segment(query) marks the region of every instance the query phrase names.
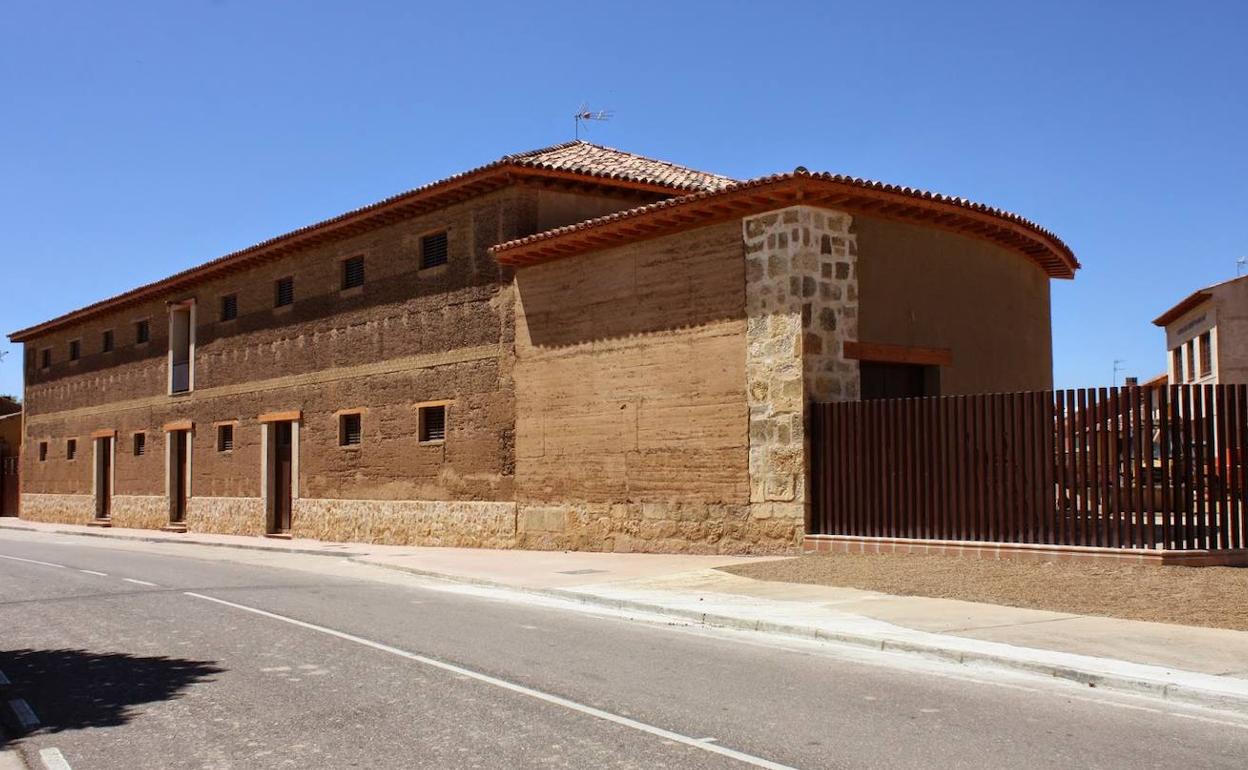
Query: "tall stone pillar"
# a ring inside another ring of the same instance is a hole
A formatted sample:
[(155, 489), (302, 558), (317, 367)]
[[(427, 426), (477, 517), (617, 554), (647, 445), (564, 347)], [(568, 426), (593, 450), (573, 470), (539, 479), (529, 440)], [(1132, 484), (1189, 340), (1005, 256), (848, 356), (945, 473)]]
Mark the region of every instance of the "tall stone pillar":
[(746, 258), (747, 396), (749, 407), (749, 466), (752, 514), (755, 518), (792, 517), (801, 528), (806, 519), (809, 453), (805, 431), (806, 400), (857, 400), (860, 390), (858, 364), (843, 357), (843, 342), (858, 339), (856, 237), (849, 231), (853, 219), (846, 213), (807, 206), (796, 206), (743, 219), (743, 234)]

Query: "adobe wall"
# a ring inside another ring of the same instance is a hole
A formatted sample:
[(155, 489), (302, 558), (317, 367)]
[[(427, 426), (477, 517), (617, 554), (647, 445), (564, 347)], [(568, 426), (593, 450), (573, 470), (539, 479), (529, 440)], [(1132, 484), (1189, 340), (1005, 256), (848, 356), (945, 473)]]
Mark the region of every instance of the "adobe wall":
[(733, 222), (518, 270), (516, 355), (518, 535), (522, 547), (704, 552), (751, 549), (761, 543), (788, 543), (788, 534), (749, 517), (748, 416), (745, 393), (744, 265), (739, 223)]
[(941, 395), (1052, 389), (1050, 280), (1041, 268), (1018, 254), (977, 239), (911, 224), (860, 216), (853, 222), (859, 256), (859, 289), (861, 297), (860, 338), (862, 342), (953, 349), (953, 366), (941, 368)]

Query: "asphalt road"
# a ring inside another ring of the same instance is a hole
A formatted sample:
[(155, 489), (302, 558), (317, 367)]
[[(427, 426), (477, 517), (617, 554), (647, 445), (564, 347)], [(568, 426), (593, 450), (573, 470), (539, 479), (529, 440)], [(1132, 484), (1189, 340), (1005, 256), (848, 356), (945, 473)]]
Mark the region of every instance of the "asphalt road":
[(39, 768), (54, 748), (71, 768), (511, 768), (953, 767), (1242, 768), (1248, 764), (1248, 721), (1231, 715), (1085, 690), (1069, 684), (977, 674), (958, 667), (762, 635), (723, 633), (441, 589), (420, 578), (328, 557), (157, 545), (0, 531), (0, 673), (0, 701), (24, 700), (39, 723), (22, 729), (12, 707), (0, 709), (30, 767)]

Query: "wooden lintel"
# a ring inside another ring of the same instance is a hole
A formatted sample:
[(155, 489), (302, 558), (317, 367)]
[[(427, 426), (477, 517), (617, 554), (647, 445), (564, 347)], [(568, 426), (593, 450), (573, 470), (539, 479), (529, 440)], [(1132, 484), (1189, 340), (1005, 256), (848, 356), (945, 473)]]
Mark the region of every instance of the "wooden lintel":
[(843, 345), (843, 354), (845, 358), (863, 361), (924, 365), (949, 366), (953, 365), (953, 354), (951, 348), (931, 348), (851, 341), (846, 341)]
[(169, 432), (186, 430), (187, 431), (193, 430), (193, 421), (189, 420), (180, 420), (165, 423), (162, 427), (164, 432)]
[(264, 413), (258, 416), (258, 421), (262, 423), (267, 423), (287, 421), (300, 421), (302, 415), (301, 410), (290, 410), (286, 411)]
[(94, 431), (90, 435), (90, 439), (111, 438), (116, 438), (117, 432), (115, 429), (102, 429)]

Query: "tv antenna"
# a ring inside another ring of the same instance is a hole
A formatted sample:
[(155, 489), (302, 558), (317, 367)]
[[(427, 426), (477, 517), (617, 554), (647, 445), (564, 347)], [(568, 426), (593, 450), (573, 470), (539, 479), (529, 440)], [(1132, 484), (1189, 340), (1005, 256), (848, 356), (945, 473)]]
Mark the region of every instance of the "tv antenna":
[(610, 110), (600, 110), (596, 111), (590, 110), (586, 103), (583, 103), (574, 115), (574, 138), (578, 139), (583, 123), (594, 122), (605, 122), (613, 118), (614, 112)]
[(1242, 256), (1237, 258), (1236, 262), (1237, 268), (1237, 277), (1243, 274), (1243, 272), (1248, 265), (1248, 257)]
[(1119, 373), (1125, 369), (1121, 365), (1125, 363), (1125, 359), (1113, 359), (1113, 366), (1112, 383), (1113, 387), (1117, 387), (1117, 378)]

